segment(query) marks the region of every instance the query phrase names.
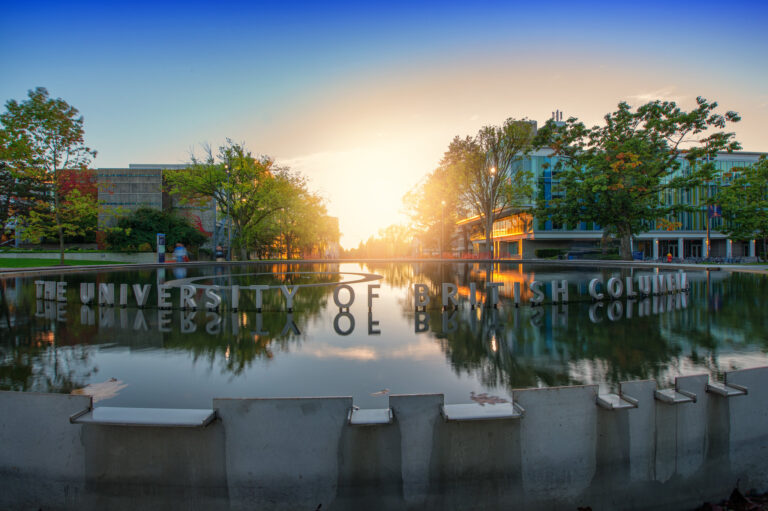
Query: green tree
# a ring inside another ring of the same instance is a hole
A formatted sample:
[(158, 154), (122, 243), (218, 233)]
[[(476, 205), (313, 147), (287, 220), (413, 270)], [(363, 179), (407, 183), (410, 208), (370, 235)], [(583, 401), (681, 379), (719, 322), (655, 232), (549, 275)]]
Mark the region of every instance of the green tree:
[(535, 133), (534, 125), (529, 121), (509, 118), (502, 126), (486, 126), (480, 129), (476, 136), (463, 138), (455, 137), (451, 143), (440, 164), (452, 174), (459, 191), (459, 198), (469, 209), (482, 218), (487, 250), (491, 250), (491, 242), (493, 223), (500, 215), (521, 210), (530, 202), (532, 192), (530, 172), (525, 170), (522, 160), (530, 150)]
[(631, 260), (631, 239), (633, 235), (648, 230), (653, 220), (687, 210), (693, 207), (670, 198), (677, 191), (698, 186), (714, 173), (714, 159), (718, 152), (741, 149), (733, 133), (717, 131), (704, 136), (709, 128), (720, 130), (729, 122), (737, 122), (741, 118), (731, 110), (722, 115), (715, 113), (718, 104), (697, 97), (697, 107), (689, 112), (681, 110), (674, 102), (652, 101), (634, 110), (625, 102), (618, 104), (618, 110), (605, 116), (605, 125), (588, 128), (573, 117), (561, 125), (550, 120), (540, 129), (535, 142), (536, 147), (548, 146), (557, 158), (553, 168), (552, 200), (546, 201), (540, 196), (536, 210), (538, 218), (547, 218), (558, 224), (573, 225), (579, 222), (593, 222), (603, 227), (607, 235), (619, 238), (621, 257)]
[(722, 231), (730, 237), (740, 240), (762, 239), (763, 249), (763, 254), (768, 254), (768, 249), (766, 245), (768, 236), (768, 158), (762, 156), (758, 162), (751, 166), (739, 169), (739, 175), (728, 185), (720, 188), (717, 200), (722, 208), (723, 216), (725, 220)]
[(459, 191), (458, 175), (452, 171), (451, 167), (441, 165), (426, 176), (422, 182), (403, 197), (403, 203), (410, 217), (412, 229), (417, 233), (421, 243), (428, 246), (445, 250), (445, 246), (450, 246), (454, 235), (456, 221), (460, 218), (467, 216), (470, 211), (462, 200)]
[(206, 148), (207, 156), (202, 161), (193, 156), (190, 166), (184, 169), (168, 172), (167, 179), (171, 193), (180, 197), (183, 204), (204, 199), (214, 199), (220, 212), (231, 217), (233, 224), (233, 246), (239, 249), (241, 260), (247, 259), (248, 241), (256, 236), (252, 234), (264, 227), (277, 212), (286, 205), (286, 198), (292, 193), (292, 186), (288, 174), (288, 169), (277, 166), (272, 158), (264, 156), (257, 159), (241, 145), (227, 139), (226, 145), (220, 147), (218, 155), (214, 157), (210, 148)]
[(159, 210), (152, 208), (143, 207), (117, 220), (117, 228), (106, 232), (106, 242), (112, 248), (120, 250), (135, 250), (146, 244), (156, 250), (156, 234), (160, 232), (166, 234), (166, 246), (172, 247), (179, 242), (193, 249), (206, 242), (208, 238), (194, 227), (188, 220), (172, 212)]
[[(49, 201), (39, 201), (34, 207), (29, 210), (21, 235), (24, 240), (35, 241), (60, 235), (67, 238), (78, 237), (87, 237), (96, 232), (98, 216), (98, 206), (93, 197), (81, 194), (80, 190), (72, 189), (59, 201), (58, 208), (54, 211)], [(51, 221), (56, 217), (56, 222)]]
[[(86, 168), (97, 152), (84, 145), (83, 118), (76, 109), (60, 98), (51, 99), (47, 90), (41, 86), (28, 92), (28, 99), (20, 103), (14, 100), (6, 102), (6, 112), (0, 115), (0, 122), (5, 132), (5, 143), (26, 155), (26, 175), (37, 182), (45, 185), (49, 193), (52, 208), (37, 207), (38, 218), (49, 210), (58, 236), (60, 253), (60, 263), (64, 264), (64, 238), (71, 223), (71, 219), (64, 219), (63, 194), (61, 193), (59, 176), (62, 170)], [(69, 212), (76, 213), (76, 207)]]

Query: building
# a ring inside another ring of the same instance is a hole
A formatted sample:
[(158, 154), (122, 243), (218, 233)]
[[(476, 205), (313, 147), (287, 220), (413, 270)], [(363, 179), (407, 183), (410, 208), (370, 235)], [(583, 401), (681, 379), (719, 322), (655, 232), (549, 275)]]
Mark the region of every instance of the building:
[(187, 165), (157, 164), (130, 164), (128, 168), (100, 168), (96, 170), (96, 182), (100, 207), (98, 223), (100, 228), (116, 225), (117, 217), (126, 215), (142, 207), (157, 209), (171, 209), (187, 219), (201, 232), (212, 237), (216, 226), (216, 212), (214, 200), (199, 204), (183, 204), (175, 197), (170, 196), (166, 190), (163, 175), (164, 171), (184, 169)]
[[(733, 169), (754, 164), (765, 153), (747, 152), (719, 153), (715, 161), (718, 178), (715, 183), (701, 186), (695, 189), (677, 191), (665, 200), (679, 201), (697, 207), (697, 211), (679, 213), (674, 222), (674, 230), (668, 230), (655, 222), (651, 222), (651, 229), (635, 236), (633, 240), (633, 251), (644, 258), (657, 259), (671, 253), (674, 258), (691, 258), (720, 257), (724, 258), (755, 257), (757, 248), (755, 240), (745, 242), (728, 239), (720, 230), (722, 226), (722, 218), (717, 217), (710, 219), (710, 250), (707, 252), (707, 198), (715, 195), (718, 186), (729, 182), (733, 177)], [(479, 216), (467, 218), (458, 222), (457, 226), (471, 245), (465, 248), (475, 254), (486, 254), (490, 251), (498, 258), (520, 259), (538, 257), (541, 250), (584, 251), (597, 249), (604, 233), (599, 225), (582, 222), (575, 226), (564, 226), (533, 217), (530, 212), (515, 213), (502, 211), (499, 217), (493, 224), (492, 247), (486, 247)], [(522, 163), (532, 174), (536, 186), (534, 196), (552, 197), (553, 176), (552, 168), (557, 161), (549, 149), (543, 149), (530, 154)], [(686, 171), (688, 161), (682, 160), (681, 171)], [(533, 208), (532, 200), (522, 209)]]

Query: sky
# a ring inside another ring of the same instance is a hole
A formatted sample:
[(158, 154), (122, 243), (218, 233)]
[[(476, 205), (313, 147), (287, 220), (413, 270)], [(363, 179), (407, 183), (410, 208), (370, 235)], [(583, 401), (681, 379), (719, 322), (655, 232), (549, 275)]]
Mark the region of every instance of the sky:
[(622, 99), (635, 106), (654, 99), (673, 100), (690, 109), (699, 95), (740, 113), (743, 121), (731, 127), (745, 150), (768, 152), (768, 30), (768, 2), (729, 2), (403, 2), (209, 2), (4, 2), (0, 25), (0, 101), (25, 99), (27, 91), (41, 85), (79, 109), (85, 120), (86, 143), (98, 151), (93, 167), (126, 167), (131, 163), (183, 163), (206, 142), (216, 148), (228, 138), (245, 144), (254, 154), (266, 154), (308, 177), (311, 189), (326, 197), (329, 214), (339, 217), (343, 246), (349, 249), (390, 224), (407, 222), (401, 198), (437, 166), (452, 137), (475, 134), (483, 125), (500, 124), (508, 117), (533, 119), (542, 124), (556, 108), (593, 126)]

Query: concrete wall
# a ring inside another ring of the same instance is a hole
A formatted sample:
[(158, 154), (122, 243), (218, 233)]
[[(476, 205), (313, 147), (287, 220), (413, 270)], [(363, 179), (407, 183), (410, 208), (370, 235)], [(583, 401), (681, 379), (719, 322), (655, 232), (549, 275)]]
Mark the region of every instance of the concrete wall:
[[(65, 252), (65, 260), (111, 261), (115, 262), (136, 263), (157, 263), (157, 254), (154, 252), (140, 252), (132, 253), (110, 252)], [(59, 259), (60, 254), (52, 252), (9, 252), (7, 253), (0, 253), (0, 259), (25, 259), (29, 258), (40, 259)]]
[(204, 429), (69, 425), (68, 416), (89, 405), (88, 397), (0, 392), (0, 508), (105, 509), (387, 509), (574, 509), (579, 505), (600, 509), (685, 509), (726, 498), (739, 481), (741, 490), (768, 491), (768, 367), (727, 373), (727, 382), (748, 387), (748, 394), (727, 398), (706, 392), (707, 376), (678, 377), (676, 388), (696, 393), (697, 402), (673, 405), (654, 400), (655, 381), (638, 381), (621, 384), (621, 391), (639, 401), (638, 408), (609, 411), (596, 406), (597, 385), (513, 391), (514, 400), (526, 410), (522, 419), (448, 422), (441, 417), (442, 395), (391, 396), (389, 402), (395, 419), (391, 425), (351, 426), (346, 421), (352, 398), (215, 399), (218, 420)]

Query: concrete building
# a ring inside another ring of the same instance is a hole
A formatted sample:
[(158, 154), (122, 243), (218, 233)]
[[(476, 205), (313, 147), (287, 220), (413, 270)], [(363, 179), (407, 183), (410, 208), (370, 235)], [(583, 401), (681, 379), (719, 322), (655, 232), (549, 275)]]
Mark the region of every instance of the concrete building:
[(99, 215), (99, 227), (105, 227), (115, 225), (117, 216), (123, 216), (142, 207), (158, 209), (171, 209), (189, 220), (192, 225), (208, 236), (213, 236), (215, 227), (216, 211), (213, 200), (200, 204), (182, 204), (179, 199), (168, 194), (164, 182), (164, 171), (184, 169), (187, 165), (169, 164), (130, 164), (128, 168), (100, 168), (96, 170), (96, 180), (101, 207)]
[[(674, 258), (697, 258), (716, 257), (727, 258), (756, 257), (758, 248), (755, 239), (748, 242), (732, 240), (720, 231), (723, 219), (718, 217), (710, 219), (710, 246), (707, 250), (707, 198), (714, 196), (718, 187), (728, 183), (734, 176), (733, 169), (754, 164), (765, 153), (747, 152), (719, 153), (715, 161), (718, 176), (715, 183), (690, 190), (677, 191), (665, 199), (697, 207), (697, 211), (680, 213), (671, 221), (679, 223), (679, 227), (673, 230), (665, 230), (653, 220), (649, 230), (633, 237), (633, 250), (647, 260), (662, 258), (671, 253)], [(530, 210), (534, 205), (534, 198), (527, 204), (523, 205), (524, 212), (518, 213), (503, 211), (493, 225), (492, 247), (485, 247), (485, 237), (481, 229), (482, 219), (478, 216), (462, 219), (457, 225), (464, 238), (471, 242), (465, 249), (476, 254), (486, 254), (491, 250), (495, 257), (515, 259), (536, 257), (540, 249), (584, 250), (597, 249), (603, 234), (601, 227), (592, 223), (582, 222), (574, 226), (558, 225), (532, 216)], [(535, 184), (533, 197), (542, 196), (546, 199), (552, 198), (552, 190), (557, 178), (553, 174), (552, 168), (557, 162), (557, 157), (552, 157), (550, 149), (541, 149), (526, 157), (522, 164), (532, 174)], [(688, 161), (682, 160), (681, 172), (685, 172), (689, 167)]]

